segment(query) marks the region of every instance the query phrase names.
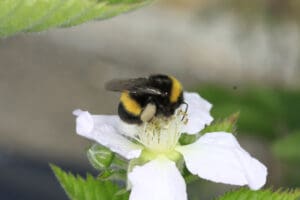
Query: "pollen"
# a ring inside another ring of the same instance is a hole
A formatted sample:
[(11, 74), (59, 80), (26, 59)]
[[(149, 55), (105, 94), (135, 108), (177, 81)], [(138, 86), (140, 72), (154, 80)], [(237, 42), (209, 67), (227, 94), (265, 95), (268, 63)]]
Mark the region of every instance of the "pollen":
[(162, 153), (171, 152), (176, 146), (181, 135), (181, 129), (187, 119), (187, 116), (182, 116), (187, 114), (180, 109), (172, 116), (167, 118), (161, 116), (155, 117), (150, 121), (142, 124), (139, 128), (137, 138), (138, 142), (142, 144), (149, 150), (153, 152), (157, 152)]

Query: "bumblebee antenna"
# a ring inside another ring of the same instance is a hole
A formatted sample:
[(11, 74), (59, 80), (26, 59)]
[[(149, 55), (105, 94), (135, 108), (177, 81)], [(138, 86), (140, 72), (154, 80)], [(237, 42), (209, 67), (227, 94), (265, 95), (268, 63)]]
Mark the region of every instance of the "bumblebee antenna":
[(187, 111), (188, 111), (188, 104), (185, 102), (181, 103), (187, 106), (185, 108), (184, 114), (181, 120), (182, 121), (185, 119)]

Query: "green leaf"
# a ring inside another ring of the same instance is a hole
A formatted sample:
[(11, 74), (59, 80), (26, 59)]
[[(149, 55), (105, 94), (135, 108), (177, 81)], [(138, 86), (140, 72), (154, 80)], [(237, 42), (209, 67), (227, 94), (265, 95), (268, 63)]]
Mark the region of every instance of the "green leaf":
[(33, 32), (42, 31), (54, 27), (68, 27), (77, 25), (91, 20), (104, 19), (112, 17), (117, 15), (141, 7), (153, 1), (151, 0), (0, 0), (0, 37), (5, 37), (13, 35), (20, 32)]
[(0, 25), (2, 21), (6, 16), (8, 16), (15, 11), (18, 7), (22, 1), (23, 0), (17, 0), (8, 2), (8, 0), (4, 0), (0, 1)]
[(300, 131), (298, 131), (291, 134), (290, 134), (284, 138), (279, 139), (273, 143), (272, 149), (275, 155), (282, 159), (289, 161), (300, 161), (300, 155), (299, 151), (300, 143)]
[(300, 190), (295, 190), (285, 191), (281, 190), (274, 192), (268, 189), (267, 190), (263, 190), (255, 191), (244, 188), (238, 190), (229, 192), (222, 196), (223, 197), (218, 198), (218, 200), (264, 200), (298, 200), (300, 197)]
[(119, 188), (117, 185), (109, 181), (102, 181), (95, 179), (92, 175), (88, 174), (86, 179), (83, 179), (80, 175), (74, 176), (73, 174), (65, 172), (57, 166), (50, 164), (51, 167), (56, 177), (65, 191), (68, 196), (70, 200), (128, 200), (128, 192), (124, 192), (124, 190)]

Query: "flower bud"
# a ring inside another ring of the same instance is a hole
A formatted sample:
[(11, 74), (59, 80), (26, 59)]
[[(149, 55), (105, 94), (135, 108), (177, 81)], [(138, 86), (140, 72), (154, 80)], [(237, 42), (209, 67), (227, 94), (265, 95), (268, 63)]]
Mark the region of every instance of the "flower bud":
[(87, 155), (88, 159), (94, 168), (99, 169), (97, 170), (102, 170), (107, 168), (111, 165), (114, 158), (115, 154), (112, 152), (107, 148), (97, 144), (95, 144), (89, 148), (87, 152)]

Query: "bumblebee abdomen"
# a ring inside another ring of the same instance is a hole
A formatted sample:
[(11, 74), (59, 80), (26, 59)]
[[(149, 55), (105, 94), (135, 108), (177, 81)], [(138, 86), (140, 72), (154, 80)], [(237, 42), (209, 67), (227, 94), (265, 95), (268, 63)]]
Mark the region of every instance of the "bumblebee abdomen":
[(142, 120), (141, 120), (139, 115), (134, 115), (126, 110), (126, 108), (125, 108), (123, 103), (121, 102), (120, 101), (118, 108), (118, 114), (121, 119), (125, 122), (131, 124), (141, 124), (142, 122)]
[(137, 116), (139, 116), (140, 115), (142, 111), (142, 107), (141, 107), (140, 103), (130, 96), (129, 92), (125, 91), (121, 93), (120, 103), (121, 102), (125, 110), (132, 115)]
[(121, 119), (126, 122), (132, 124), (138, 124), (142, 123), (140, 116), (142, 112), (142, 107), (138, 101), (137, 101), (133, 98), (132, 97), (128, 91), (125, 91), (121, 93), (120, 102), (118, 109), (118, 113)]
[(181, 83), (175, 78), (171, 76), (169, 77), (172, 82), (172, 85), (169, 98), (171, 103), (175, 103), (179, 101), (182, 97), (182, 89), (183, 91)]

